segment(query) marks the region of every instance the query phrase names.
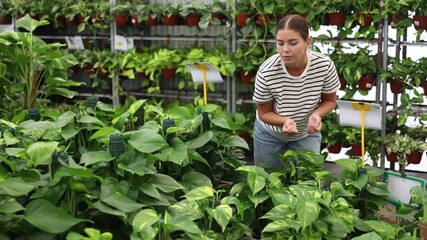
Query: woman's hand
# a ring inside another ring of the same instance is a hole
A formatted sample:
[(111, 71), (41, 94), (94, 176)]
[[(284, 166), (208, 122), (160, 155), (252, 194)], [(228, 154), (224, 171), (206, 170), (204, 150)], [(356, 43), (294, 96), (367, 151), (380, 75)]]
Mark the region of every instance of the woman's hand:
[(313, 113), (309, 118), (309, 120), (307, 130), (309, 134), (311, 134), (320, 131), (322, 126), (321, 117), (317, 114)]
[(284, 134), (288, 134), (292, 135), (298, 133), (298, 128), (297, 130), (296, 123), (291, 119), (286, 119), (283, 125), (282, 131)]

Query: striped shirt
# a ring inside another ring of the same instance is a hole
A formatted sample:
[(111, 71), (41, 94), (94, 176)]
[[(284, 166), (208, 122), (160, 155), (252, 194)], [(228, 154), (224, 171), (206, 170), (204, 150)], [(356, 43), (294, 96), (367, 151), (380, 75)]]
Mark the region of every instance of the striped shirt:
[(280, 115), (294, 120), (297, 126), (298, 134), (292, 135), (286, 135), (282, 133), (282, 126), (276, 126), (267, 124), (261, 121), (257, 113), (257, 118), (263, 127), (275, 137), (284, 141), (293, 141), (301, 139), (308, 135), (307, 130), (309, 116), (310, 116), (320, 103), (322, 93), (333, 93), (340, 89), (340, 84), (337, 72), (333, 61), (328, 57), (320, 53), (308, 50), (308, 61), (305, 69), (300, 76), (293, 76), (288, 73), (278, 53), (267, 59), (259, 68), (256, 78), (253, 99), (254, 103), (264, 103), (274, 101), (274, 111)]

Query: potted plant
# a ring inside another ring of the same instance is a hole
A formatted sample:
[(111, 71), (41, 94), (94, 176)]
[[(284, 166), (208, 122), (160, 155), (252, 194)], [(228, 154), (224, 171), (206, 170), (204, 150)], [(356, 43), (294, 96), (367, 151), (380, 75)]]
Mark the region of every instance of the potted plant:
[[(273, 17), (275, 12), (275, 8), (276, 8), (278, 4), (274, 1), (268, 1), (270, 2), (259, 0), (250, 0), (251, 5), (252, 9), (256, 10), (255, 18), (256, 16), (256, 23), (260, 25), (262, 27), (266, 27), (268, 23), (272, 20), (274, 20)], [(285, 5), (291, 5), (291, 3), (289, 3)]]
[(130, 15), (132, 25), (137, 27), (141, 25), (143, 23), (147, 22), (148, 18), (148, 12), (149, 8), (148, 4), (137, 2), (131, 4)]
[(180, 16), (181, 8), (182, 4), (177, 2), (169, 2), (164, 6), (163, 13), (163, 23), (167, 26), (172, 26), (176, 25), (178, 21)]
[(412, 11), (411, 5), (410, 5), (405, 1), (385, 0), (384, 3), (384, 7), (381, 13), (383, 16), (388, 15), (389, 23), (391, 27), (398, 29), (399, 36), (403, 36), (403, 29), (404, 29), (411, 26), (412, 24), (412, 20), (408, 15), (409, 12)]
[[(182, 6), (182, 10), (180, 14), (184, 19), (187, 25), (187, 26), (191, 27), (198, 26), (202, 29), (204, 29), (207, 27), (212, 16), (211, 9), (208, 4), (201, 1), (194, 1), (196, 2), (191, 2), (183, 3)], [(202, 23), (201, 20), (203, 17), (204, 21)]]
[(147, 5), (147, 13), (148, 17), (147, 20), (147, 24), (150, 26), (157, 26), (159, 21), (159, 19), (163, 14), (163, 5), (159, 3), (151, 3)]
[(427, 8), (427, 3), (424, 1), (408, 0), (410, 1), (406, 1), (407, 4), (412, 7), (412, 11), (414, 12), (413, 18), (412, 16), (413, 21), (413, 25), (416, 30), (423, 30), (427, 29), (427, 11), (426, 6)]
[(323, 24), (325, 13), (326, 8), (327, 10), (327, 3), (323, 0), (314, 1), (308, 0), (291, 0), (289, 4), (293, 6), (293, 8), (297, 13), (302, 15), (305, 16), (308, 23), (310, 27), (314, 30), (319, 30), (321, 24), (322, 25)]
[(322, 141), (326, 146), (327, 149), (329, 153), (340, 153), (343, 143), (345, 140), (345, 133), (341, 130), (343, 130), (343, 126), (339, 125), (339, 121), (337, 112), (335, 111), (334, 111), (322, 118), (322, 130), (321, 128)]
[(416, 214), (416, 218), (418, 221), (418, 225), (420, 229), (420, 235), (421, 239), (427, 239), (427, 190), (426, 192), (424, 185), (423, 187), (419, 186), (415, 186), (410, 189), (411, 201), (411, 203), (416, 204), (418, 204), (419, 208), (419, 212)]
[(361, 26), (364, 27), (371, 25), (373, 21), (377, 22), (381, 16), (380, 17), (379, 10), (379, 2), (377, 1), (365, 0), (353, 0), (353, 7), (354, 5), (356, 23)]
[(0, 24), (11, 24), (12, 22), (12, 17), (10, 9), (7, 2), (5, 2), (0, 10)]
[(232, 15), (233, 17), (236, 21), (236, 25), (239, 27), (243, 27), (247, 25), (249, 19), (250, 20), (253, 16), (253, 10), (250, 1), (237, 1), (235, 9), (233, 5), (233, 10)]
[(421, 57), (416, 61), (415, 68), (418, 70), (416, 70), (420, 77), (420, 85), (423, 89), (423, 93), (427, 96), (427, 57)]
[(416, 66), (415, 62), (409, 57), (402, 60), (395, 58), (390, 58), (390, 64), (388, 65), (386, 70), (381, 70), (380, 76), (381, 80), (389, 83), (391, 92), (395, 94), (402, 93), (405, 89), (415, 85), (415, 86), (420, 85), (420, 77), (415, 68)]
[(352, 0), (326, 0), (325, 3), (326, 9), (324, 10), (326, 14), (327, 18), (327, 24), (332, 25), (340, 27), (344, 26), (346, 16), (350, 15), (352, 11)]
[(125, 26), (128, 22), (128, 17), (130, 16), (131, 10), (131, 5), (128, 3), (119, 3), (111, 7), (110, 11), (113, 16), (115, 24), (118, 26)]
[[(234, 57), (236, 64), (236, 69), (242, 83), (246, 85), (250, 84), (254, 78), (259, 67), (266, 58), (267, 54), (262, 46), (257, 44), (253, 50), (251, 45), (242, 45), (235, 51)], [(251, 54), (247, 54), (250, 50)]]

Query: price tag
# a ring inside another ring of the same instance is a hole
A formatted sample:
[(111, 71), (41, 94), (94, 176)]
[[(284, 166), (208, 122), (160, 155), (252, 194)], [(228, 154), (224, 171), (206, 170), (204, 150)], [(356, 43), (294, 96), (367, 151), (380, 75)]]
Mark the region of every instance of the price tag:
[(73, 50), (84, 50), (85, 48), (81, 36), (76, 36), (72, 37), (65, 37), (68, 49)]
[(116, 34), (115, 39), (114, 49), (120, 51), (126, 51), (132, 48), (133, 48), (134, 44), (132, 39), (129, 39), (123, 36), (117, 35)]

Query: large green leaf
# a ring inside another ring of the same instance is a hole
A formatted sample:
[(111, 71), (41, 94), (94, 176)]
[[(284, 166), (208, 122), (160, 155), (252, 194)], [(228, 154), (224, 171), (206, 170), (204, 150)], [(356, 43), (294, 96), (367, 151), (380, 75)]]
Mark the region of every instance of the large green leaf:
[(93, 133), (89, 139), (90, 140), (98, 139), (99, 138), (106, 137), (112, 134), (119, 133), (118, 130), (117, 130), (114, 128), (106, 126), (107, 127), (105, 127), (98, 129), (94, 134)]
[(199, 187), (194, 189), (185, 194), (185, 196), (187, 199), (196, 200), (200, 200), (202, 199), (214, 197), (215, 191), (213, 188), (206, 186), (201, 186)]
[(357, 173), (358, 166), (357, 165), (356, 161), (353, 159), (347, 158), (349, 159), (339, 159), (335, 161), (334, 162), (339, 166), (345, 170), (346, 170), (353, 173)]
[(206, 131), (198, 137), (189, 141), (188, 144), (188, 149), (196, 149), (203, 146), (209, 142), (212, 138), (213, 137), (213, 133), (210, 131)]
[(101, 150), (102, 151), (87, 152), (82, 155), (80, 161), (80, 163), (85, 165), (86, 166), (101, 162), (108, 162), (114, 159), (109, 152)]
[(224, 129), (231, 130), (229, 123), (228, 123), (226, 118), (222, 117), (212, 117), (211, 122), (215, 125), (219, 127)]
[(37, 166), (42, 163), (49, 159), (54, 152), (59, 144), (58, 142), (37, 142), (32, 144), (27, 148), (26, 153), (31, 161), (34, 165), (35, 166)]
[(318, 204), (314, 201), (310, 199), (301, 200), (303, 199), (298, 199), (296, 207), (296, 211), (298, 218), (298, 220), (301, 224), (303, 229), (304, 229), (311, 225), (318, 217), (320, 212), (320, 208)]
[(267, 192), (263, 191), (261, 192), (260, 192), (255, 195), (247, 195), (247, 196), (252, 203), (254, 203), (255, 208), (256, 207), (261, 203), (265, 201), (270, 197)]
[(150, 130), (142, 129), (141, 131), (135, 132), (129, 140), (128, 142), (137, 150), (144, 153), (152, 153), (159, 150), (165, 146), (167, 145), (167, 143), (163, 137), (161, 135)]
[(265, 177), (259, 175), (254, 172), (249, 172), (247, 176), (247, 181), (249, 186), (252, 191), (252, 195), (254, 195), (263, 189), (266, 185), (266, 181)]
[(129, 108), (128, 112), (133, 115), (137, 112), (140, 107), (146, 102), (146, 99), (141, 99), (139, 100), (138, 100), (132, 103), (130, 107)]
[(185, 187), (187, 191), (189, 191), (198, 187), (203, 186), (213, 187), (211, 180), (205, 175), (201, 173), (195, 171), (191, 171), (184, 174), (181, 179), (180, 183)]
[[(179, 230), (193, 234), (202, 234), (201, 230), (198, 227), (195, 222), (192, 221), (187, 215), (181, 214), (176, 214), (169, 220), (164, 222), (166, 223), (163, 225), (167, 228), (171, 229), (172, 233), (174, 231), (179, 231)], [(168, 215), (167, 212), (166, 215)]]
[(69, 111), (67, 111), (59, 116), (57, 120), (56, 118), (55, 124), (57, 128), (62, 128), (71, 123), (72, 122), (73, 122), (75, 115), (73, 112)]
[(47, 20), (38, 21), (30, 17), (31, 16), (27, 13), (24, 17), (20, 18), (16, 21), (16, 26), (20, 28), (23, 28), (30, 32), (33, 32), (37, 27), (50, 24), (49, 23)]
[(294, 208), (286, 204), (281, 204), (276, 206), (260, 218), (264, 219), (268, 219), (272, 221), (274, 221), (294, 219), (295, 213), (296, 215)]
[(126, 217), (126, 213), (120, 210), (114, 209), (108, 205), (100, 201), (99, 201), (93, 204), (94, 209), (95, 208), (99, 210), (99, 211), (110, 215), (117, 216), (124, 218)]
[(182, 165), (184, 161), (188, 159), (187, 147), (185, 143), (180, 139), (178, 138), (174, 138), (172, 141), (171, 148), (168, 148), (167, 155), (167, 160), (175, 163), (179, 165)]
[(118, 210), (122, 211), (126, 213), (132, 212), (142, 208), (144, 205), (140, 203), (138, 203), (134, 201), (128, 197), (120, 193), (116, 192), (105, 198), (101, 199), (103, 202), (118, 209)]
[(139, 187), (140, 190), (145, 194), (150, 196), (154, 198), (160, 199), (161, 195), (157, 188), (154, 185), (146, 183), (142, 183)]
[(134, 218), (132, 222), (133, 232), (139, 232), (146, 228), (150, 227), (154, 224), (158, 222), (160, 218), (160, 216), (155, 210), (151, 209), (144, 209), (137, 213)]
[(149, 183), (153, 184), (157, 188), (162, 191), (168, 193), (176, 191), (182, 189), (184, 189), (185, 188), (176, 181), (176, 180), (171, 177), (167, 175), (161, 174), (158, 173), (158, 174), (153, 175), (150, 180)]
[(101, 127), (104, 127), (105, 125), (102, 121), (97, 118), (92, 116), (85, 115), (81, 117), (78, 121), (81, 123), (87, 124), (89, 125), (93, 124)]
[(262, 231), (263, 232), (274, 232), (283, 231), (287, 229), (294, 229), (298, 231), (299, 230), (301, 226), (297, 221), (291, 220), (280, 220), (269, 223)]
[(58, 208), (48, 201), (41, 199), (36, 200), (32, 201), (26, 206), (26, 210), (24, 214), (24, 219), (33, 225), (41, 230), (49, 233), (56, 234), (65, 232), (75, 225), (88, 220), (83, 219), (75, 218), (65, 213), (62, 209)]
[(381, 240), (385, 239), (383, 238), (375, 232), (368, 232), (370, 233), (366, 233), (362, 235), (352, 238), (352, 240)]
[(192, 220), (200, 219), (205, 216), (204, 215), (205, 212), (200, 205), (198, 201), (194, 200), (186, 199), (183, 200), (171, 206), (169, 209), (173, 215), (179, 214), (183, 214), (188, 216)]
[(0, 197), (0, 213), (5, 214), (5, 215), (12, 214), (19, 211), (25, 210), (25, 209), (21, 204), (17, 202), (15, 198), (7, 197), (3, 197)]
[(213, 217), (221, 227), (222, 231), (223, 232), (224, 232), (232, 216), (233, 211), (231, 207), (229, 205), (225, 205), (221, 204), (223, 205), (219, 205), (214, 209), (208, 209), (208, 211), (209, 215)]
[(240, 147), (245, 149), (249, 149), (248, 143), (242, 138), (238, 136), (234, 135), (227, 137), (227, 139), (221, 144), (225, 147)]

